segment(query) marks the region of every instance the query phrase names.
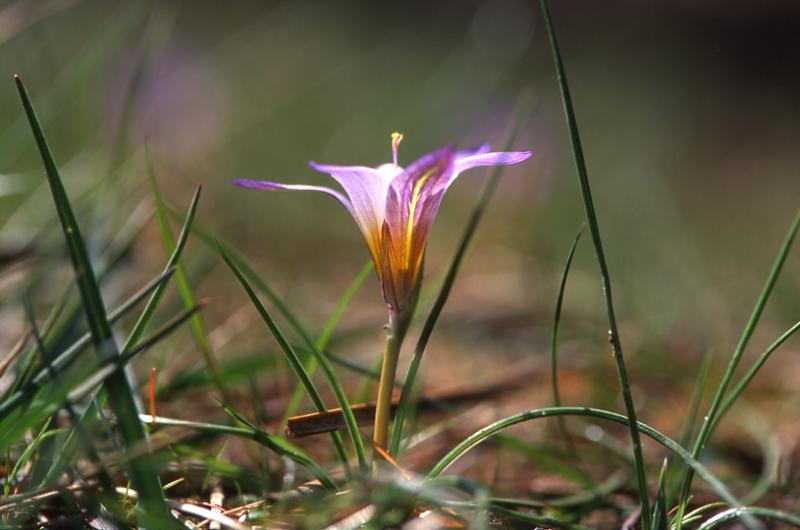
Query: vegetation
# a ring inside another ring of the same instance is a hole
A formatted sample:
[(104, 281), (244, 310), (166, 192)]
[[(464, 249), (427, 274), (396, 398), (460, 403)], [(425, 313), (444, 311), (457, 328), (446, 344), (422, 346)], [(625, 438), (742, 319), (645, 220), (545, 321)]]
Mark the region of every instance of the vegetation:
[[(359, 325), (357, 306), (380, 307), (372, 263), (352, 269), (338, 299), (325, 299), (331, 290), (313, 283), (305, 303), (296, 303), (273, 283), (267, 270), (220, 230), (214, 216), (220, 204), (201, 210), (208, 193), (169, 184), (159, 171), (157, 139), (127, 152), (140, 82), (170, 18), (162, 12), (151, 20), (110, 150), (109, 173), (87, 175), (80, 190), (55, 159), (38, 108), (64, 86), (41, 87), (14, 77), (27, 130), (10, 126), (9, 138), (36, 146), (49, 190), (47, 207), (27, 199), (16, 201), (13, 211), (37, 210), (37, 236), (3, 254), (3, 305), (17, 322), (1, 335), (23, 330), (11, 348), (0, 357), (0, 452), (3, 456), (0, 525), (4, 528), (349, 528), (428, 527), (713, 529), (737, 523), (749, 528), (800, 527), (796, 485), (783, 479), (779, 467), (795, 463), (761, 409), (772, 407), (788, 418), (797, 410), (744, 395), (775, 352), (792, 340), (800, 321), (770, 339), (760, 356), (747, 355), (773, 297), (787, 298), (797, 319), (797, 289), (781, 281), (792, 262), (800, 209), (773, 258), (759, 257), (772, 265), (732, 355), (708, 350), (687, 384), (678, 364), (652, 363), (658, 374), (646, 373), (636, 347), (628, 347), (616, 288), (628, 280), (615, 272), (601, 225), (605, 212), (592, 193), (607, 184), (589, 171), (568, 75), (569, 56), (560, 52), (558, 32), (546, 0), (541, 0), (542, 26), (547, 32), (555, 74), (546, 78), (559, 88), (583, 214), (569, 221), (581, 231), (567, 239), (546, 300), (537, 302), (552, 317), (539, 319), (541, 356), (499, 369), (500, 377), (464, 377), (470, 362), (457, 347), (426, 367), (432, 340), (442, 327), (478, 350), (492, 350), (492, 332), (475, 338), (470, 319), (530, 318), (526, 312), (504, 317), (497, 308), (462, 305), (480, 316), (445, 319), (463, 267), (491, 205), (504, 200), (497, 190), (504, 167), (493, 167), (461, 227), (443, 223), (454, 249), (409, 290), (399, 335), (414, 343), (410, 359), (401, 356), (400, 341), (386, 346), (401, 369), (381, 373), (380, 316), (368, 313)], [(591, 293), (603, 301), (601, 317), (582, 322), (594, 364), (582, 367), (563, 362), (576, 348), (562, 343), (580, 328), (567, 296), (575, 281), (575, 254), (590, 242), (596, 259), (580, 279), (592, 281)], [(668, 381), (681, 395), (678, 427), (652, 413), (660, 391), (652, 381)], [(503, 151), (519, 148), (521, 131), (537, 108), (527, 93), (518, 99)], [(284, 225), (262, 238), (295, 237), (290, 220), (266, 207), (257, 212), (259, 223)], [(372, 435), (379, 386), (386, 410), (376, 412), (382, 434)], [(616, 383), (604, 371), (593, 381), (591, 371), (603, 365), (616, 370)], [(197, 295), (210, 289), (223, 295), (211, 301)], [(394, 384), (392, 425), (385, 415)], [(625, 246), (614, 253), (634, 256), (638, 249)], [(756, 449), (730, 443), (752, 438)], [(367, 357), (350, 355), (360, 347), (372, 351)], [(13, 214), (1, 219), (10, 234)], [(603, 351), (605, 329), (612, 359)], [(265, 159), (282, 155), (265, 147)], [(312, 225), (326, 223), (314, 213)], [(583, 399), (574, 405), (577, 386)]]

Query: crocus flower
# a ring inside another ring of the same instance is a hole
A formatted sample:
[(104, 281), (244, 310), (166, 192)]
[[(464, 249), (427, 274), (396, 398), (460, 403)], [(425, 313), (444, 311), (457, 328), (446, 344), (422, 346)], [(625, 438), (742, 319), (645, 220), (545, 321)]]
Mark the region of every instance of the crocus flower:
[(284, 184), (268, 181), (238, 179), (233, 182), (241, 187), (268, 190), (294, 190), (322, 192), (335, 198), (347, 208), (363, 234), (380, 280), (384, 298), (389, 307), (391, 317), (405, 314), (410, 308), (416, 288), (420, 280), (423, 257), (430, 229), (446, 191), (462, 172), (480, 166), (510, 165), (524, 161), (531, 156), (530, 151), (516, 152), (490, 152), (488, 144), (466, 151), (455, 151), (450, 145), (420, 158), (405, 168), (398, 165), (397, 152), (402, 136), (395, 132), (392, 136), (393, 161), (376, 167), (324, 165), (311, 162), (310, 166), (317, 171), (329, 174), (343, 188), (344, 193), (328, 187)]

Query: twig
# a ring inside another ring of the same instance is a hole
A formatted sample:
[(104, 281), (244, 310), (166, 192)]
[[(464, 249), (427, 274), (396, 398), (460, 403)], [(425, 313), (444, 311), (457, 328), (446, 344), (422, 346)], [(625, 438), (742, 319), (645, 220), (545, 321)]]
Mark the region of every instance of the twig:
[[(504, 376), (484, 386), (457, 390), (436, 397), (422, 396), (419, 405), (421, 409), (439, 409), (459, 403), (480, 400), (498, 393), (523, 387), (529, 382), (531, 377), (540, 371), (540, 366), (527, 366), (508, 370), (509, 375)], [(290, 417), (287, 422), (286, 433), (288, 437), (293, 438), (303, 437), (338, 430), (342, 430), (346, 428), (340, 407), (325, 411)], [(351, 405), (353, 413), (359, 426), (371, 426), (375, 417), (375, 404), (369, 403)], [(392, 416), (397, 409), (399, 402), (393, 402), (391, 408)]]
[(31, 335), (32, 331), (29, 327), (22, 335), (15, 345), (14, 345), (9, 353), (0, 363), (0, 378), (4, 375), (6, 371), (21, 352), (26, 344)]

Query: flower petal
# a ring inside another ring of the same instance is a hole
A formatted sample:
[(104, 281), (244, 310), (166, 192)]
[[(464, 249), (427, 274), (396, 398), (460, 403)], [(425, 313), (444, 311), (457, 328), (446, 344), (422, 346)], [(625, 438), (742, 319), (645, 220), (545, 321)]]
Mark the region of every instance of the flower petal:
[(385, 178), (382, 173), (373, 168), (362, 166), (349, 166), (321, 165), (310, 161), (310, 166), (317, 171), (328, 174), (336, 180), (344, 189), (348, 196), (352, 206), (351, 212), (357, 224), (364, 235), (373, 258), (377, 260), (380, 235), (384, 219), (386, 195), (389, 184), (389, 179)]
[[(396, 206), (405, 205), (408, 212), (416, 213), (416, 205), (445, 188), (452, 173), (455, 155), (451, 145), (421, 157), (392, 179), (390, 189), (396, 193)], [(389, 207), (391, 193), (387, 197), (387, 210)]]
[(469, 156), (486, 153), (490, 151), (490, 145), (487, 143), (483, 143), (476, 147), (459, 151), (456, 154), (456, 159), (464, 158)]
[(455, 162), (455, 170), (453, 180), (462, 172), (475, 167), (483, 166), (512, 165), (523, 161), (529, 158), (533, 154), (529, 151), (521, 152), (482, 152), (470, 154), (466, 156), (457, 156)]
[(231, 182), (235, 185), (251, 189), (257, 189), (275, 191), (295, 190), (298, 191), (318, 191), (329, 195), (340, 201), (348, 210), (352, 212), (352, 206), (349, 200), (340, 193), (333, 189), (321, 186), (305, 185), (293, 185), (267, 181), (244, 179), (236, 179)]
[(440, 205), (447, 185), (453, 173), (454, 150), (449, 146), (421, 158), (409, 166), (392, 180), (386, 199), (385, 223), (383, 228), (381, 253), (379, 262), (382, 266), (382, 280), (386, 301), (395, 310), (402, 310), (413, 294), (419, 277), (422, 259), (430, 228)]

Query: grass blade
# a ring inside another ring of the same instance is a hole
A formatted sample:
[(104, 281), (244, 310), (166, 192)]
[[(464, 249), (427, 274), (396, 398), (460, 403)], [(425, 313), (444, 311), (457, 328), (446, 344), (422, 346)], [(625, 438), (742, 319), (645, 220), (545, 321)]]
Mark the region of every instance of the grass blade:
[(686, 419), (683, 425), (679, 438), (679, 442), (682, 446), (687, 447), (691, 440), (694, 428), (694, 424), (698, 415), (700, 404), (702, 400), (706, 380), (713, 356), (713, 350), (709, 349), (704, 356), (695, 382), (695, 386)]
[[(461, 263), (479, 223), (494, 193), (504, 166), (496, 166), (486, 181), (466, 226), (433, 305), (425, 321), (415, 346), (414, 353), (406, 374), (394, 420), (389, 447), (389, 454), (395, 457), (398, 455), (405, 419), (409, 415), (412, 404), (412, 396), (417, 373), (426, 347), (435, 326), (447, 300), (458, 273)], [(518, 112), (504, 147), (503, 151), (510, 151), (527, 114), (527, 110)]]
[[(457, 445), (434, 466), (428, 474), (428, 478), (436, 477), (467, 452), (496, 433), (514, 425), (538, 419), (561, 416), (568, 416), (591, 417), (609, 421), (628, 426), (628, 418), (624, 415), (605, 410), (585, 407), (551, 407), (547, 408), (529, 410), (500, 420), (478, 431)], [(742, 508), (741, 504), (724, 484), (702, 464), (692, 457), (687, 450), (665, 435), (646, 424), (639, 422), (639, 431), (671, 451), (685, 462), (714, 489), (717, 494), (731, 506), (735, 508)]]
[[(139, 342), (150, 324), (159, 303), (167, 286), (166, 282), (160, 282), (153, 291), (147, 303), (138, 318), (121, 350), (120, 358), (129, 357), (142, 350), (139, 346)], [(189, 236), (198, 205), (202, 187), (198, 185), (193, 196), (182, 227), (177, 244), (173, 248), (162, 275), (175, 270)], [(64, 450), (59, 453), (54, 461), (48, 474), (48, 478), (53, 478), (57, 476), (65, 464), (65, 460), (74, 450), (76, 439), (73, 432), (65, 444)], [(79, 421), (79, 428), (88, 431), (99, 409), (91, 405), (84, 412)], [(99, 396), (97, 401), (101, 404), (104, 400), (104, 396)]]
[(491, 498), (493, 504), (512, 506), (536, 508), (545, 508), (549, 507), (558, 509), (577, 508), (586, 505), (596, 503), (607, 497), (624, 486), (628, 480), (628, 475), (627, 470), (621, 470), (611, 475), (605, 482), (601, 483), (589, 490), (564, 497), (539, 501), (505, 498)]
[[(42, 353), (47, 370), (56, 386), (63, 386), (63, 382), (60, 379), (60, 375), (53, 366), (51, 357), (45, 345), (37, 324), (32, 305), (26, 295), (24, 302), (25, 309), (31, 330), (38, 348)], [(87, 456), (98, 471), (98, 479), (101, 489), (107, 494), (114, 489), (113, 482), (101, 460), (94, 444), (85, 431), (78, 429), (77, 431), (81, 438)], [(79, 426), (78, 417), (74, 409), (71, 404), (67, 403), (64, 408), (65, 408), (74, 426)], [(31, 483), (36, 484), (38, 479), (37, 477), (31, 476)], [(107, 422), (105, 422), (104, 427), (108, 428)]]
[[(709, 349), (704, 356), (695, 382), (695, 386), (688, 411), (679, 436), (678, 441), (682, 447), (688, 447), (691, 441), (704, 391), (706, 387), (706, 380), (713, 356), (713, 350)], [(669, 496), (671, 500), (677, 495), (680, 484), (673, 486)], [(689, 469), (684, 466), (680, 469)]]
[[(328, 409), (296, 353), (256, 295), (249, 283), (227, 254), (224, 248), (220, 246), (219, 251), (223, 259), (242, 285), (248, 296), (267, 326), (312, 400), (318, 411), (324, 412)], [(314, 348), (312, 352), (316, 357), (335, 393), (344, 414), (347, 424), (348, 433), (352, 441), (361, 470), (365, 473), (369, 471), (364, 445), (359, 432), (357, 423), (349, 403), (328, 361), (323, 354)], [(347, 457), (342, 446), (341, 439), (336, 433), (332, 433), (337, 452), (344, 466), (348, 469)]]
[[(116, 363), (107, 363), (98, 367), (98, 371), (91, 376), (88, 372), (85, 377), (79, 378), (75, 385), (70, 385), (57, 381), (57, 387), (73, 390), (63, 396), (67, 410), (72, 411), (72, 402), (78, 402), (87, 395), (95, 392), (98, 385), (102, 384), (116, 373), (121, 372), (123, 367), (134, 358), (168, 336), (208, 303), (202, 300), (197, 306), (185, 311), (168, 322), (150, 336), (140, 342), (130, 350), (122, 353)], [(83, 415), (79, 418), (75, 418), (75, 427), (65, 442), (63, 448), (58, 452), (42, 482), (43, 485), (51, 482), (58, 477), (77, 449), (76, 444), (80, 442), (86, 444), (86, 437), (83, 433), (87, 432), (95, 420), (99, 418), (102, 422), (106, 423), (100, 403), (104, 395), (92, 399), (91, 406), (86, 408)], [(55, 380), (58, 373), (52, 370), (51, 378)]]
[[(219, 376), (214, 352), (207, 337), (204, 324), (200, 315), (196, 314), (191, 318), (190, 327), (194, 340), (203, 357), (213, 383), (223, 399), (227, 400), (226, 393), (222, 381)], [(147, 144), (145, 144), (145, 153), (148, 177), (156, 211), (156, 215), (164, 243), (169, 253), (173, 253), (177, 247), (170, 228), (161, 193), (156, 180), (153, 162)], [(175, 262), (176, 270), (175, 277), (179, 293), (184, 305), (188, 309), (196, 304), (193, 293), (182, 267), (179, 262)]]
[(610, 278), (595, 210), (577, 123), (564, 67), (551, 17), (547, 0), (540, 0), (555, 63), (572, 149), (573, 156), (577, 172), (584, 204), (584, 208), (594, 247), (601, 276), (609, 327), (609, 340), (616, 363), (621, 392), (629, 422), (629, 427), (635, 464), (641, 508), (643, 530), (650, 530), (651, 526), (649, 497), (646, 473), (636, 413), (631, 392), (616, 321)]
[[(99, 358), (117, 358), (119, 354), (114, 340), (100, 293), (82, 236), (48, 145), (26, 90), (20, 77), (14, 77), (21, 100), (44, 164), (48, 181), (64, 234), (74, 269), (78, 286), (93, 342)], [(139, 507), (142, 525), (151, 526), (157, 523), (165, 527), (177, 527), (178, 523), (171, 515), (162, 490), (157, 471), (149, 454), (145, 452), (129, 461), (129, 471), (133, 482), (141, 497)], [(110, 377), (105, 386), (111, 405), (117, 417), (121, 434), (127, 448), (147, 446), (146, 433), (138, 420), (138, 415), (132, 389), (124, 373), (120, 371)]]
[[(0, 406), (0, 421), (13, 411), (17, 407), (25, 403), (27, 399), (53, 378), (51, 376), (53, 370), (57, 371), (64, 370), (74, 362), (81, 351), (91, 343), (91, 334), (87, 333), (81, 337), (29, 379), (31, 380), (24, 385), (17, 391), (1, 401)], [(174, 269), (169, 269), (146, 285), (115, 309), (109, 312), (108, 319), (110, 324), (114, 323), (127, 313), (162, 283), (166, 282), (174, 271)], [(41, 351), (43, 346), (37, 345), (36, 348)]]
[[(267, 284), (249, 263), (236, 249), (219, 239), (206, 228), (195, 222), (192, 227), (192, 232), (209, 247), (215, 251), (221, 247), (231, 261), (251, 284), (257, 290), (267, 297), (277, 311), (286, 321), (289, 326), (297, 335), (306, 347), (313, 348), (314, 342), (309, 333), (279, 295)], [(178, 209), (165, 201), (168, 212), (173, 216), (178, 215)]]
[[(522, 454), (532, 462), (543, 472), (554, 473), (584, 488), (589, 489), (593, 488), (594, 484), (584, 472), (575, 468), (572, 463), (564, 460), (562, 454), (551, 454), (531, 442), (523, 440), (519, 438), (501, 433), (496, 434), (497, 441), (506, 449)], [(564, 418), (560, 415), (556, 420)]]
[[(152, 320), (153, 316), (166, 288), (166, 283), (161, 283), (156, 287), (142, 312), (133, 327), (122, 349), (123, 352), (128, 350), (135, 346), (144, 334)], [(198, 185), (193, 196), (183, 222), (183, 225), (177, 242), (171, 252), (164, 269), (165, 271), (176, 269), (186, 243), (191, 232), (202, 189), (202, 186)]]
[(667, 515), (666, 500), (666, 481), (668, 465), (668, 459), (665, 458), (662, 465), (659, 476), (653, 516), (653, 530), (668, 530), (669, 524), (669, 520)]
[(800, 321), (798, 321), (770, 345), (761, 355), (754, 364), (731, 391), (727, 394), (725, 399), (721, 406), (717, 415), (717, 423), (721, 420), (736, 400), (746, 388), (773, 352), (800, 329)]
[(278, 454), (289, 458), (310, 471), (328, 489), (335, 490), (336, 486), (327, 473), (310, 457), (300, 449), (282, 438), (274, 436), (253, 426), (243, 427), (238, 427), (161, 417), (153, 417), (149, 415), (142, 414), (139, 419), (146, 425), (155, 425), (167, 427), (178, 427), (224, 435), (231, 435), (253, 440)]
[[(707, 414), (696, 439), (692, 454), (694, 458), (699, 458), (716, 425), (721, 417), (720, 413), (726, 392), (751, 337), (759, 321), (779, 276), (800, 226), (800, 211), (799, 209), (773, 264), (767, 279), (761, 291), (757, 301), (719, 385), (716, 390)], [(687, 504), (693, 476), (692, 470), (688, 469), (680, 486), (679, 507), (676, 517), (677, 530), (681, 528), (683, 514)], [(744, 388), (743, 385), (737, 394), (731, 396), (725, 409), (729, 408)], [(768, 354), (763, 358), (764, 362)]]
[[(129, 251), (146, 222), (149, 215), (141, 213), (141, 209), (137, 208), (126, 223), (116, 234), (121, 242), (109, 244), (95, 265), (97, 273), (97, 281), (101, 284), (106, 277), (111, 273), (115, 264)], [(74, 304), (68, 305), (72, 294), (72, 286), (68, 285), (59, 297), (50, 312), (42, 327), (41, 334), (48, 344), (55, 346), (64, 338), (75, 321), (81, 318), (82, 307), (79, 301)], [(26, 360), (14, 381), (3, 393), (3, 399), (16, 393), (22, 385), (30, 381), (31, 375), (36, 371), (42, 371), (44, 367), (35, 365), (35, 361), (40, 352), (38, 347), (34, 347), (27, 353)]]
[(167, 337), (207, 304), (206, 301), (202, 301), (196, 306), (183, 312), (172, 319), (150, 336), (139, 343), (131, 350), (121, 355), (117, 363), (107, 362), (98, 366), (92, 367), (98, 369), (95, 373), (83, 376), (79, 387), (69, 392), (67, 398), (72, 402), (76, 402), (93, 393), (97, 386), (109, 379), (114, 373), (119, 371), (131, 360)]
[[(374, 268), (373, 262), (369, 261), (362, 269), (339, 300), (333, 312), (326, 323), (316, 343), (316, 349), (321, 352), (325, 352), (332, 333), (345, 308)], [(300, 401), (302, 398), (304, 390), (299, 384), (293, 392), (281, 422), (282, 427), (287, 425), (288, 418), (296, 414)], [(306, 365), (306, 369), (309, 375), (313, 374), (317, 366), (316, 357), (312, 355)]]
[[(556, 300), (551, 337), (551, 382), (554, 406), (560, 407), (562, 405), (560, 395), (560, 391), (558, 381), (558, 340), (560, 323), (565, 290), (571, 266), (577, 246), (585, 228), (585, 223), (582, 223), (570, 247), (561, 277)], [(564, 440), (567, 451), (573, 462), (578, 463), (580, 459), (567, 429), (564, 417), (560, 416), (557, 420), (560, 431)]]
[(698, 530), (711, 530), (729, 522), (744, 518), (749, 515), (786, 523), (800, 529), (800, 516), (766, 508), (756, 507), (746, 507), (738, 509), (731, 509), (718, 514), (708, 520), (699, 527)]
[(20, 470), (22, 468), (26, 465), (38, 448), (48, 431), (49, 426), (52, 420), (52, 416), (47, 419), (37, 435), (31, 443), (27, 445), (15, 463), (9, 475), (4, 482), (4, 496), (7, 497), (11, 494), (11, 489)]

